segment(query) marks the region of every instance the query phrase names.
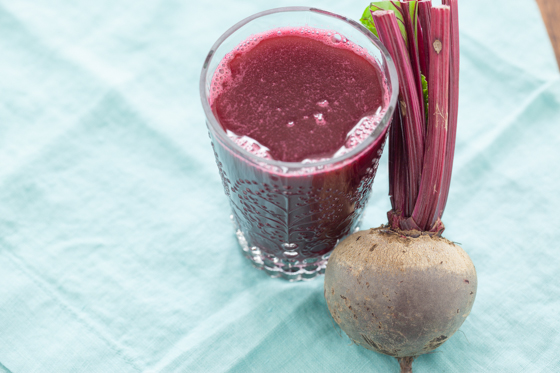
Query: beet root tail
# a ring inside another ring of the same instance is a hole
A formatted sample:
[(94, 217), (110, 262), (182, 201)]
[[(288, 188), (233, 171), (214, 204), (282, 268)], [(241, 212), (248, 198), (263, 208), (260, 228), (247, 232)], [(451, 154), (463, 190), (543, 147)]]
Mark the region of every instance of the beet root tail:
[(401, 358), (397, 358), (398, 361), (400, 365), (401, 371), (401, 373), (412, 373), (412, 363), (415, 357), (403, 357)]

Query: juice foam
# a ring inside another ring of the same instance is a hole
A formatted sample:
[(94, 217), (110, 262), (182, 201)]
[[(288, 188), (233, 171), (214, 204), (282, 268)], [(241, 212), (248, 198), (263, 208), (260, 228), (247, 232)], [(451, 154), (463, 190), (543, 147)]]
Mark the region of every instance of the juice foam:
[(282, 28), (255, 35), (240, 44), (223, 58), (213, 76), (209, 98), (214, 113), (230, 139), (244, 149), (262, 158), (291, 162), (311, 163), (342, 156), (358, 145), (372, 133), (385, 113), (388, 103), (388, 92), (385, 81), (376, 60), (363, 49), (336, 32), (310, 28)]

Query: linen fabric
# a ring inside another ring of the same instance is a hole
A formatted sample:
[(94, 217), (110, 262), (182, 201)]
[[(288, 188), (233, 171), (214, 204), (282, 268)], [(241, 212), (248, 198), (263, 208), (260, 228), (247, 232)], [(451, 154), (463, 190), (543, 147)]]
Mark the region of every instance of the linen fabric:
[[(293, 5), (292, 1), (120, 1), (0, 0), (0, 373), (123, 372), (399, 372), (395, 359), (355, 346), (331, 319), (323, 295), (323, 277), (297, 284), (269, 278), (241, 256), (229, 217), (229, 209), (210, 145), (198, 91), (199, 74), (210, 47), (219, 36), (240, 19), (267, 8)], [(446, 237), (462, 245), (478, 270), (478, 293), (470, 317), (453, 337), (433, 353), (419, 357), (414, 364), (414, 372), (560, 372), (560, 262), (558, 258), (560, 195), (560, 75), (536, 4), (529, 0), (460, 1), (461, 70), (459, 127), (451, 192), (444, 217)], [(389, 207), (386, 151), (378, 171), (363, 228), (384, 224)], [(368, 1), (309, 1), (305, 4), (359, 19)]]

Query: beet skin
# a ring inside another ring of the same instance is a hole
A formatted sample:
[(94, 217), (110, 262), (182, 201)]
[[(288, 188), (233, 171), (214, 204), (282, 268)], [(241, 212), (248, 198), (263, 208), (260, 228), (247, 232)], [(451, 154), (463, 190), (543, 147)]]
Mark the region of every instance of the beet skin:
[(415, 231), (401, 232), (382, 227), (354, 233), (336, 247), (329, 260), (325, 276), (325, 298), (333, 318), (355, 343), (369, 349), (398, 358), (418, 356), (433, 350), (442, 344), (458, 330), (470, 312), (476, 296), (477, 280), (475, 268), (468, 255), (457, 245), (441, 237)]

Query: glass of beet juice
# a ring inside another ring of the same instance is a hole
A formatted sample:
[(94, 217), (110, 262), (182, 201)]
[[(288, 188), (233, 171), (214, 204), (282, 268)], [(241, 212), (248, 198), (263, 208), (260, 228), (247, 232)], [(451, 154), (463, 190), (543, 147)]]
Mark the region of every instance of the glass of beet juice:
[(254, 265), (274, 277), (281, 277), (294, 281), (312, 278), (323, 273), (330, 253), (339, 241), (357, 229), (366, 205), (397, 99), (398, 85), (395, 67), (386, 50), (373, 34), (356, 22), (332, 13), (308, 7), (289, 7), (265, 11), (246, 18), (225, 32), (213, 46), (204, 63), (200, 81), (200, 93), (215, 156), (225, 193), (229, 197), (237, 237), (243, 253)]

